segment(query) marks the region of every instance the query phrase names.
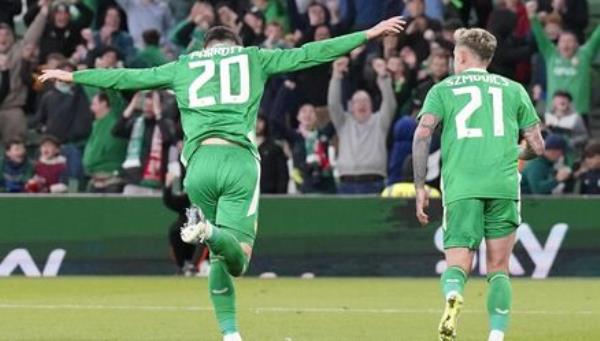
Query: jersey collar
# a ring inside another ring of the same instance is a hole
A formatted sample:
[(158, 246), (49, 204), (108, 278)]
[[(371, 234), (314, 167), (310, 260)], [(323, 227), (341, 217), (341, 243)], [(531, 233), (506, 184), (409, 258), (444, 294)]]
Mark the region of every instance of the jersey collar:
[(488, 73), (488, 71), (486, 69), (474, 67), (472, 68), (466, 69), (466, 70), (462, 72), (473, 72)]

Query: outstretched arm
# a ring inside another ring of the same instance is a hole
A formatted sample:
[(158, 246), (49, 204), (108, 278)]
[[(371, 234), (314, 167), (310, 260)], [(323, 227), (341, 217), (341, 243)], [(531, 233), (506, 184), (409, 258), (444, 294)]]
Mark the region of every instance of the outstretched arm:
[(74, 82), (79, 84), (103, 88), (121, 90), (142, 90), (169, 87), (172, 83), (176, 75), (176, 62), (171, 62), (158, 67), (142, 69), (94, 69), (72, 72), (61, 70), (44, 70), (42, 75), (38, 78), (43, 82), (49, 80), (60, 80), (66, 82)]
[(427, 170), (427, 161), (429, 156), (429, 152), (433, 134), (437, 126), (441, 120), (439, 116), (425, 112), (421, 117), (417, 128), (414, 135), (412, 151), (413, 163), (414, 182), (416, 190), (416, 212), (417, 218), (421, 224), (427, 224), (429, 220), (428, 215), (424, 212), (428, 205), (428, 194), (425, 185)]
[(259, 50), (259, 59), (266, 76), (278, 73), (290, 72), (307, 68), (331, 61), (349, 52), (369, 40), (388, 34), (397, 34), (403, 31), (405, 23), (401, 17), (394, 17), (381, 22), (369, 30), (354, 33), (334, 38), (306, 44), (299, 48), (289, 49)]

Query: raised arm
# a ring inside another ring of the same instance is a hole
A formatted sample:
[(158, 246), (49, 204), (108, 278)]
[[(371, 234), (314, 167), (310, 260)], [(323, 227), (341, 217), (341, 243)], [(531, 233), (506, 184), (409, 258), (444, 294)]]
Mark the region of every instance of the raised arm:
[(333, 65), (333, 72), (329, 84), (327, 102), (330, 118), (334, 126), (338, 129), (344, 124), (346, 115), (342, 103), (342, 84), (343, 74), (348, 71), (349, 58), (345, 57), (335, 61)]
[(405, 23), (400, 17), (395, 17), (383, 21), (372, 28), (368, 30), (345, 35), (339, 37), (306, 44), (299, 48), (289, 49), (259, 50), (258, 56), (261, 64), (266, 76), (278, 73), (282, 73), (295, 71), (307, 68), (331, 61), (349, 52), (355, 48), (367, 42), (367, 40), (372, 39), (388, 34), (397, 34), (403, 31)]
[(375, 59), (373, 62), (373, 67), (377, 75), (377, 83), (382, 96), (382, 101), (380, 111), (381, 116), (379, 117), (380, 127), (387, 133), (394, 117), (397, 106), (395, 95), (393, 90), (391, 78), (387, 70), (386, 62), (382, 59)]
[(102, 88), (120, 90), (141, 90), (161, 88), (169, 88), (176, 76), (176, 62), (172, 62), (157, 67), (142, 69), (94, 69), (79, 71), (73, 73), (60, 70), (44, 70), (39, 79), (43, 82), (54, 79)]
[(546, 59), (553, 53), (555, 49), (552, 41), (548, 38), (536, 13), (537, 9), (537, 2), (533, 1), (529, 1), (526, 5), (528, 14), (531, 24), (531, 29), (538, 48), (545, 59)]
[(24, 35), (23, 40), (24, 44), (30, 44), (37, 45), (44, 31), (46, 25), (48, 13), (48, 5), (47, 3), (43, 5), (33, 21), (29, 26)]
[(582, 48), (585, 52), (591, 54), (592, 58), (598, 53), (600, 46), (600, 25), (598, 25), (593, 32), (591, 36), (588, 40), (582, 47)]

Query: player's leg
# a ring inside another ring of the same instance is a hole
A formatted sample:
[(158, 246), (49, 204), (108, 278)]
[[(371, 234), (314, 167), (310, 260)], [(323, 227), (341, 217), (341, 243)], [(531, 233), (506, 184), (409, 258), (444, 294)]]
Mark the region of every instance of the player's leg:
[[(191, 202), (202, 211), (206, 224), (201, 227), (212, 226), (208, 224), (216, 222), (217, 207), (220, 191), (217, 178), (221, 161), (222, 161), (218, 154), (208, 146), (203, 146), (190, 158), (184, 184)], [(216, 256), (211, 250), (210, 258), (209, 287), (209, 295), (213, 304), (220, 331), (225, 335), (233, 335), (239, 337), (235, 309), (235, 291), (231, 277), (228, 272), (227, 267), (220, 256)], [(184, 241), (196, 243), (206, 236), (197, 237), (204, 233), (204, 229), (196, 229), (200, 224), (186, 226), (181, 232), (181, 237)]]
[[(210, 180), (211, 187), (217, 193), (216, 214), (205, 222), (197, 224), (200, 228), (193, 232), (199, 234), (210, 249), (211, 256), (211, 267), (209, 277), (209, 292), (220, 328), (226, 341), (234, 341), (241, 340), (238, 330), (235, 303), (236, 296), (232, 276), (240, 276), (246, 271), (251, 254), (254, 241), (258, 204), (258, 198), (259, 168), (257, 160), (247, 151), (237, 146), (215, 146), (211, 145), (201, 147), (197, 153), (201, 155), (207, 155), (211, 166), (207, 166), (204, 161), (204, 174), (207, 167), (213, 168), (214, 173)], [(195, 183), (189, 179), (187, 186), (191, 187), (195, 185), (206, 187), (206, 183), (202, 181)], [(189, 197), (194, 201), (191, 192)]]
[(502, 341), (509, 322), (512, 299), (512, 291), (509, 273), (509, 263), (516, 237), (516, 230), (520, 219), (517, 201), (495, 199), (486, 201), (485, 214), (485, 227), (488, 289), (487, 306), (489, 318), (490, 332), (489, 341)]
[(441, 284), (445, 302), (445, 309), (439, 327), (439, 334), (440, 340), (454, 340), (456, 336), (458, 316), (463, 304), (463, 292), (471, 268), (474, 251), (479, 245), (483, 236), (483, 201), (476, 199), (466, 199), (453, 202), (444, 207), (444, 245), (447, 268), (441, 276)]

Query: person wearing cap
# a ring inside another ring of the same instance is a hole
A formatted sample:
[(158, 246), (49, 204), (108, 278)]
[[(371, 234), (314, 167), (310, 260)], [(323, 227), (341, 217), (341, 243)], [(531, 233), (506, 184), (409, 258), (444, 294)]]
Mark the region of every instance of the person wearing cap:
[[(40, 50), (39, 59), (42, 63), (46, 61), (47, 56), (52, 53), (60, 53), (69, 58), (75, 52), (76, 47), (84, 42), (81, 33), (82, 30), (90, 25), (93, 17), (93, 13), (87, 6), (80, 2), (73, 4), (63, 1), (53, 1), (49, 6), (50, 11), (47, 24), (45, 26), (39, 46)], [(36, 5), (30, 8), (26, 14), (24, 19), (26, 23), (39, 12), (40, 7)]]
[(564, 160), (564, 156), (568, 147), (565, 139), (559, 135), (551, 134), (546, 137), (545, 142), (545, 151), (543, 156), (532, 160), (528, 162), (522, 172), (521, 189), (523, 194), (559, 194), (563, 192), (566, 182), (571, 176), (571, 169), (563, 164)]
[(40, 145), (39, 158), (34, 168), (34, 175), (27, 183), (25, 187), (26, 191), (32, 193), (63, 193), (68, 191), (67, 184), (68, 180), (67, 173), (67, 161), (65, 157), (60, 154), (60, 141), (55, 137), (51, 135), (46, 135), (41, 138)]

